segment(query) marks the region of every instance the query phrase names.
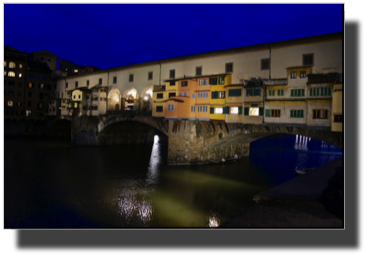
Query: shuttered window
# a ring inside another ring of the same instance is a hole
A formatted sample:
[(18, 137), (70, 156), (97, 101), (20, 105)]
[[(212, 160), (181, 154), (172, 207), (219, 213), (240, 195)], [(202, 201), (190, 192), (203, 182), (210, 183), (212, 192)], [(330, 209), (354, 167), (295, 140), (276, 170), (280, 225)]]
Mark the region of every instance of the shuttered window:
[(210, 107), (210, 114), (214, 114), (214, 107)]
[(225, 83), (225, 78), (223, 77), (219, 77), (219, 85), (224, 85)]
[(223, 110), (223, 114), (229, 114), (230, 112), (230, 107), (224, 107)]
[(291, 97), (301, 97), (305, 96), (305, 89), (291, 89)]
[(241, 89), (229, 89), (229, 97), (237, 97), (241, 96)]
[(238, 109), (238, 114), (241, 115), (242, 113), (242, 106), (239, 106)]
[(276, 95), (280, 96), (284, 96), (284, 89), (278, 89), (278, 94)]
[(290, 117), (293, 118), (303, 118), (304, 116), (303, 110), (290, 110)]
[(217, 85), (217, 77), (213, 77), (215, 78), (210, 78), (209, 80), (209, 84), (212, 85)]
[(217, 99), (218, 97), (218, 92), (217, 91), (213, 91), (211, 94), (211, 98), (213, 99)]
[(270, 117), (270, 109), (266, 109), (265, 112), (265, 117)]
[(260, 96), (261, 94), (261, 89), (257, 88), (259, 89), (246, 89), (246, 96)]
[(268, 96), (275, 96), (275, 90), (268, 90)]

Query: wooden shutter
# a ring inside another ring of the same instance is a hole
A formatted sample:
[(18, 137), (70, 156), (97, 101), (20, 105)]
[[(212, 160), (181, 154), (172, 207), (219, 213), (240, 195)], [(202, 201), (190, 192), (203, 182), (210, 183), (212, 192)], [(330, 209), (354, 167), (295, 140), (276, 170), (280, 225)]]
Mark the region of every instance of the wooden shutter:
[(238, 109), (238, 114), (241, 115), (242, 113), (242, 106), (239, 106)]
[(224, 107), (223, 110), (223, 114), (229, 114), (230, 110), (230, 107)]
[(249, 115), (249, 107), (244, 107), (244, 115), (247, 116)]
[(263, 106), (262, 108), (261, 106), (259, 109), (259, 116), (263, 116), (264, 110)]
[(270, 109), (266, 109), (265, 112), (265, 117), (270, 117)]
[(210, 107), (210, 114), (214, 114), (214, 107)]

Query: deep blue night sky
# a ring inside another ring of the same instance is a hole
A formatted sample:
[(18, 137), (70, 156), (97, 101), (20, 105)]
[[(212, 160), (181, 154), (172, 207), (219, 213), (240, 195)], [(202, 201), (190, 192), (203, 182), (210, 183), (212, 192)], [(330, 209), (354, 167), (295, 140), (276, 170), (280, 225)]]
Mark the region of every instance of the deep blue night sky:
[(86, 4), (4, 4), (4, 44), (29, 53), (34, 51), (47, 50), (66, 60), (79, 64), (96, 66), (103, 69), (125, 65), (198, 53), (257, 44), (343, 31), (343, 24), (342, 4), (284, 4), (280, 5), (270, 4), (174, 4), (139, 4)]

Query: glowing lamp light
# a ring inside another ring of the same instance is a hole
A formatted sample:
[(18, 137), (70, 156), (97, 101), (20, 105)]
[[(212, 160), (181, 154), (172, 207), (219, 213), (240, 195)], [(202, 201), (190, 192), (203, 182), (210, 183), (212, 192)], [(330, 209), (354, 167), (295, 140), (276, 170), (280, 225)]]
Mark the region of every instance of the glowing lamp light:
[(116, 102), (119, 102), (119, 99), (117, 97)]
[(148, 99), (147, 95), (146, 97), (145, 95), (144, 100), (147, 101)]

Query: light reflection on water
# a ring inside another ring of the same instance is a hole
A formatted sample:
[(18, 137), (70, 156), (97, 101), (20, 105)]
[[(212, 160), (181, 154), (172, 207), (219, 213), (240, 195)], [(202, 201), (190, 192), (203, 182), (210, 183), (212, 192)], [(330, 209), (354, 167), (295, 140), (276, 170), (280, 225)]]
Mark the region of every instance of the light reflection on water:
[[(254, 204), (252, 200), (253, 195), (272, 187), (294, 177), (295, 166), (316, 167), (342, 155), (342, 150), (307, 137), (278, 135), (251, 143), (249, 158), (244, 158), (235, 164), (173, 167), (166, 166), (167, 155), (165, 142), (157, 135), (152, 146), (119, 146), (84, 148), (57, 145), (51, 148), (52, 143), (14, 142), (5, 145), (5, 227), (151, 227), (217, 227), (230, 218), (244, 211)], [(18, 168), (18, 164), (24, 164), (28, 167)], [(39, 171), (42, 163), (45, 171)]]

